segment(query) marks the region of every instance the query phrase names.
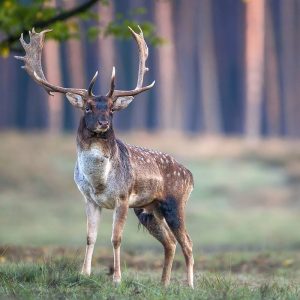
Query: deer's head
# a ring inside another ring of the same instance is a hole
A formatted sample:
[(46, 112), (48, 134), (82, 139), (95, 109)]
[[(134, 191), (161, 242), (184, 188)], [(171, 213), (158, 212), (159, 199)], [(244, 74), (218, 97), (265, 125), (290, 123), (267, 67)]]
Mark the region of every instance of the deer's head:
[(25, 49), (26, 55), (23, 57), (16, 56), (15, 58), (19, 59), (25, 62), (25, 66), (23, 66), (27, 73), (51, 95), (55, 92), (65, 94), (70, 103), (74, 106), (82, 110), (84, 114), (84, 119), (86, 127), (91, 131), (98, 133), (107, 131), (111, 127), (113, 112), (126, 108), (131, 102), (135, 96), (153, 87), (155, 82), (147, 86), (143, 87), (143, 81), (144, 75), (148, 69), (145, 64), (148, 56), (148, 48), (143, 36), (143, 32), (139, 26), (140, 33), (136, 33), (129, 27), (132, 34), (138, 45), (139, 51), (139, 65), (137, 85), (135, 89), (126, 91), (115, 89), (115, 69), (113, 66), (110, 88), (106, 95), (94, 95), (92, 90), (99, 72), (96, 72), (89, 85), (88, 89), (66, 88), (54, 85), (48, 82), (44, 75), (42, 68), (41, 60), (44, 43), (45, 34), (51, 30), (45, 30), (37, 34), (35, 30), (29, 31), (30, 41), (28, 44), (24, 41), (22, 33), (20, 40), (23, 47)]

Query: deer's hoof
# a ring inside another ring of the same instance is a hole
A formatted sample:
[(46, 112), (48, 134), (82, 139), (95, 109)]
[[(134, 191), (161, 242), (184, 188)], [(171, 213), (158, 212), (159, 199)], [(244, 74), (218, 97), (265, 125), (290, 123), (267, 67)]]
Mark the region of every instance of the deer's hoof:
[(163, 281), (162, 279), (161, 284), (164, 288), (166, 288), (170, 285), (170, 281), (164, 280)]
[(81, 275), (86, 276), (90, 276), (90, 272), (83, 270), (80, 272)]
[(183, 284), (188, 286), (189, 288), (194, 289), (194, 285), (193, 282), (189, 282), (188, 280), (184, 280), (183, 283)]
[(188, 286), (192, 289), (194, 289), (194, 285), (193, 282), (188, 282)]
[(121, 277), (113, 277), (113, 281), (116, 286), (120, 285), (121, 281)]

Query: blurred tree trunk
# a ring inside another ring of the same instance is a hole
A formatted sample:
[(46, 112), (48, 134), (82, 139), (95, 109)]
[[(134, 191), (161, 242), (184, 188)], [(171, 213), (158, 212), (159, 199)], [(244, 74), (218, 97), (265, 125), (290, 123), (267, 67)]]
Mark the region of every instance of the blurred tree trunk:
[[(115, 51), (114, 38), (110, 36), (106, 37), (105, 38), (103, 34), (98, 37), (98, 55), (99, 59), (98, 59), (100, 75), (101, 93), (104, 94), (108, 91), (110, 84), (111, 75), (112, 69), (115, 64)], [(98, 7), (98, 13), (100, 16), (100, 20), (101, 26), (106, 27), (113, 19), (114, 9), (113, 0), (108, 5), (104, 5), (100, 4)], [(116, 78), (118, 78), (118, 74), (116, 71)]]
[[(12, 72), (13, 70), (12, 66), (16, 65), (15, 61), (10, 61), (10, 59), (3, 59), (2, 57), (1, 61), (0, 80), (1, 100), (0, 121), (0, 128), (8, 128), (17, 124), (17, 120), (14, 120), (16, 112), (19, 110), (18, 105), (20, 105), (18, 102), (18, 89), (14, 89), (12, 83), (17, 81), (17, 72)], [(21, 73), (20, 69), (17, 70)], [(18, 66), (19, 68), (19, 63)], [(24, 76), (24, 72), (23, 73)]]
[(180, 88), (178, 74), (178, 65), (176, 65), (176, 55), (174, 43), (175, 40), (173, 27), (174, 28), (172, 11), (173, 5), (173, 1), (155, 1), (155, 22), (157, 29), (157, 31), (167, 42), (157, 49), (157, 82), (159, 104), (158, 111), (158, 124), (162, 130), (180, 130), (182, 126), (182, 116), (180, 109), (182, 102), (182, 94)]
[(276, 46), (275, 41), (275, 31), (271, 8), (269, 5), (266, 10), (266, 24), (265, 47), (265, 62), (266, 100), (267, 130), (267, 134), (273, 136), (279, 136), (280, 132), (280, 120), (281, 122), (280, 113), (280, 85), (278, 69), (278, 55)]
[(198, 41), (198, 55), (197, 53), (199, 70), (200, 75), (198, 80), (199, 94), (200, 95), (199, 100), (202, 99), (203, 122), (204, 132), (209, 134), (217, 135), (221, 133), (221, 125), (219, 99), (219, 92), (218, 79), (216, 65), (216, 55), (213, 37), (214, 37), (212, 17), (212, 0), (203, 0), (198, 3), (199, 15), (198, 30), (199, 34)]
[[(70, 87), (79, 88), (87, 88), (85, 66), (84, 68), (85, 58), (84, 51), (82, 41), (81, 39), (71, 39), (67, 41), (66, 46), (67, 56), (66, 54), (67, 62), (67, 72), (69, 79), (69, 83)], [(71, 106), (70, 112), (71, 114), (72, 123), (75, 123), (76, 128), (81, 114), (81, 111)], [(75, 6), (78, 1), (74, 0), (64, 0), (64, 5), (65, 3), (66, 8), (71, 9), (70, 8)], [(69, 124), (66, 128), (71, 128), (73, 124)], [(84, 34), (81, 31), (80, 34)]]
[(296, 45), (296, 34), (295, 29), (296, 20), (297, 16), (295, 15), (296, 11), (295, 0), (288, 1), (280, 1), (281, 7), (281, 30), (282, 72), (283, 93), (284, 105), (284, 124), (285, 134), (290, 137), (297, 137), (298, 125), (299, 111), (297, 111), (297, 103), (299, 100), (296, 93), (296, 86), (300, 84), (296, 80), (296, 55), (295, 51)]
[(263, 82), (264, 50), (265, 22), (265, 1), (259, 0), (253, 0), (245, 2), (246, 8), (246, 77), (246, 111), (245, 130), (246, 138), (253, 141), (257, 140), (260, 136), (261, 124), (262, 100)]
[(296, 3), (296, 10), (295, 8), (296, 15), (295, 20), (296, 18), (296, 23), (295, 25), (297, 29), (296, 31), (295, 29), (295, 36), (294, 38), (296, 42), (295, 59), (296, 76), (295, 81), (295, 95), (294, 100), (296, 105), (295, 112), (295, 124), (297, 133), (297, 137), (300, 137), (300, 117), (299, 119), (300, 111), (300, 100), (299, 102), (300, 96), (300, 60), (299, 56), (300, 52), (300, 29), (299, 31), (300, 25), (300, 17), (299, 19), (300, 11), (300, 3), (298, 0)]
[(197, 120), (201, 120), (201, 116), (199, 113), (199, 102), (196, 87), (196, 81), (197, 69), (196, 65), (197, 47), (196, 39), (195, 35), (197, 35), (194, 30), (198, 21), (197, 14), (197, 9), (198, 1), (194, 0), (190, 1), (188, 6), (186, 1), (181, 0), (176, 3), (175, 15), (174, 19), (177, 23), (175, 27), (175, 35), (177, 38), (177, 50), (176, 48), (177, 56), (177, 72), (180, 77), (180, 79), (177, 84), (183, 95), (180, 102), (180, 113), (184, 130), (195, 131), (197, 125)]
[(219, 79), (218, 85), (219, 89), (219, 104), (220, 108), (222, 132), (225, 134), (244, 134), (244, 123), (245, 116), (243, 115), (245, 103), (245, 45), (246, 7), (244, 1), (228, 0), (224, 1), (212, 1), (214, 38), (216, 58), (216, 66)]
[[(48, 81), (54, 84), (62, 85), (61, 67), (60, 56), (60, 48), (59, 43), (53, 40), (49, 40), (45, 42), (44, 53), (46, 72), (46, 77)], [(49, 118), (49, 125), (48, 130), (52, 133), (58, 133), (62, 130), (63, 116), (63, 95), (58, 93), (54, 93), (54, 96), (48, 96)], [(56, 0), (51, 0), (48, 5), (56, 6)]]

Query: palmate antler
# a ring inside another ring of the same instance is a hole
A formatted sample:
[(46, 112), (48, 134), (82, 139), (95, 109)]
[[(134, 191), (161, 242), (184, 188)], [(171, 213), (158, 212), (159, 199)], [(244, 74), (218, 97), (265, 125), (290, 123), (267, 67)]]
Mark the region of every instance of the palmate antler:
[[(15, 58), (25, 62), (24, 68), (32, 79), (36, 81), (40, 85), (50, 94), (54, 92), (66, 94), (73, 94), (81, 96), (84, 102), (90, 97), (97, 97), (92, 92), (92, 90), (99, 72), (96, 72), (89, 85), (88, 90), (75, 88), (66, 88), (51, 84), (47, 80), (43, 72), (41, 60), (45, 37), (45, 34), (52, 30), (44, 30), (38, 33), (33, 29), (29, 31), (30, 41), (29, 43), (24, 42), (23, 33), (20, 38), (20, 41), (26, 53), (25, 57), (15, 56)], [(144, 74), (149, 70), (145, 65), (148, 55), (148, 48), (143, 36), (143, 32), (139, 26), (140, 34), (135, 33), (129, 26), (129, 28), (138, 45), (139, 51), (139, 67), (137, 84), (135, 89), (127, 91), (115, 90), (115, 68), (113, 67), (110, 90), (107, 95), (115, 101), (120, 97), (125, 98), (132, 98), (138, 94), (152, 88), (155, 82), (142, 88)]]
[(45, 77), (42, 67), (41, 61), (42, 53), (43, 45), (44, 47), (45, 34), (52, 30), (45, 30), (39, 33), (36, 33), (34, 27), (31, 32), (29, 30), (30, 41), (28, 44), (24, 41), (23, 34), (21, 34), (20, 41), (26, 53), (25, 57), (15, 56), (15, 58), (21, 60), (25, 62), (25, 65), (21, 67), (24, 68), (33, 80), (34, 80), (39, 84), (44, 87), (46, 91), (50, 94), (53, 92), (63, 93), (64, 94), (68, 93), (72, 93), (80, 95), (84, 97), (88, 97), (88, 91), (84, 89), (66, 88), (54, 85), (48, 82)]

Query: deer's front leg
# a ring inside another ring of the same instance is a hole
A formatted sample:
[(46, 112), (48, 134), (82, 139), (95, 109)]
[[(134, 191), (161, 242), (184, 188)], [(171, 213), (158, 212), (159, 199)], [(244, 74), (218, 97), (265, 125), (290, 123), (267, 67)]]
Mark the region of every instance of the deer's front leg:
[(90, 275), (91, 271), (91, 264), (94, 247), (97, 237), (97, 233), (98, 225), (100, 217), (101, 209), (93, 203), (89, 201), (87, 201), (86, 205), (87, 227), (87, 240), (85, 256), (84, 262), (83, 264), (81, 273), (85, 275)]
[(120, 249), (122, 234), (128, 211), (128, 204), (123, 201), (117, 204), (114, 212), (113, 221), (112, 236), (111, 241), (113, 246), (114, 258), (114, 268), (113, 281), (116, 283), (120, 283), (121, 281), (120, 255)]

